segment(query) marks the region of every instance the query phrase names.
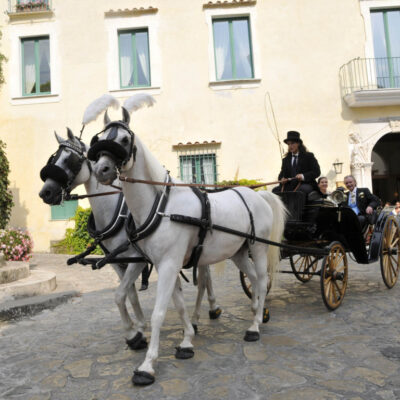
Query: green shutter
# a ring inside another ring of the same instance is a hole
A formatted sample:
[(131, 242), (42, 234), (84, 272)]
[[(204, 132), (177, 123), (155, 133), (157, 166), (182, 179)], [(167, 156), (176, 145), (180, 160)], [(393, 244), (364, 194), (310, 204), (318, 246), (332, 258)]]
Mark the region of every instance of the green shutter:
[(65, 202), (61, 205), (51, 206), (51, 220), (66, 220), (72, 218), (75, 214), (78, 205), (78, 201), (76, 200), (70, 200), (72, 201), (67, 201)]

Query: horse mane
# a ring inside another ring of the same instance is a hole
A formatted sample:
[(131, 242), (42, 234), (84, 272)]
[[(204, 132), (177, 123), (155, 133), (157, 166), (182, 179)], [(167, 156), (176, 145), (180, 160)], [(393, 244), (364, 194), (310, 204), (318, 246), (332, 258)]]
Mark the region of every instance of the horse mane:
[(164, 182), (166, 173), (166, 170), (155, 157), (139, 138), (135, 134), (135, 143), (141, 151), (148, 171), (150, 175), (151, 180), (155, 181)]

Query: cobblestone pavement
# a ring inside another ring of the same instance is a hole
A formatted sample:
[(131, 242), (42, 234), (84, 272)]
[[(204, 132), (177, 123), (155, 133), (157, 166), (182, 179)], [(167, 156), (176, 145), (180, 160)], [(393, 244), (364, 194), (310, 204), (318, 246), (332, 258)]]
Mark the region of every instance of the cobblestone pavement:
[[(368, 266), (350, 265), (348, 290), (342, 306), (335, 312), (327, 312), (321, 298), (318, 278), (304, 285), (289, 275), (282, 275), (280, 287), (269, 295), (271, 321), (262, 326), (260, 342), (248, 343), (243, 341), (244, 334), (250, 323), (250, 304), (241, 289), (236, 268), (226, 268), (224, 272), (212, 272), (218, 301), (224, 311), (220, 319), (215, 321), (208, 320), (208, 303), (204, 303), (198, 334), (194, 340), (195, 356), (189, 360), (175, 360), (174, 347), (178, 345), (182, 336), (181, 324), (174, 309), (170, 308), (161, 335), (161, 345), (155, 385), (143, 388), (133, 387), (130, 381), (133, 370), (143, 360), (144, 352), (134, 352), (126, 348), (112, 287), (116, 284), (110, 270), (90, 272), (76, 268), (75, 277), (78, 286), (91, 277), (93, 281), (82, 296), (54, 309), (20, 321), (0, 326), (0, 398), (31, 400), (92, 400), (167, 399), (308, 399), (400, 399), (400, 284), (390, 291), (383, 285), (378, 264)], [(153, 281), (148, 291), (139, 293), (148, 321), (154, 303), (155, 285)], [(185, 284), (185, 297), (190, 311), (193, 311), (195, 290), (191, 285)], [(101, 290), (91, 291), (97, 280), (104, 282)]]

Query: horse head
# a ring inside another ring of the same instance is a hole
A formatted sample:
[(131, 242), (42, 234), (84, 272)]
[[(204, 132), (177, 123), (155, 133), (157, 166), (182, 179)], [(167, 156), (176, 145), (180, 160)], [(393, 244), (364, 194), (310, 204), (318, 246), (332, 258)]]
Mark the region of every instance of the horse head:
[(118, 173), (126, 171), (132, 168), (134, 164), (136, 156), (135, 136), (129, 125), (131, 112), (140, 108), (145, 105), (150, 106), (154, 104), (154, 100), (150, 95), (135, 95), (125, 101), (122, 111), (122, 119), (117, 121), (111, 121), (106, 110), (104, 117), (104, 129), (93, 137), (90, 146), (88, 154), (88, 158), (95, 162), (93, 170), (96, 177), (101, 184), (111, 184), (117, 177)]
[(40, 172), (40, 176), (44, 184), (39, 195), (45, 203), (53, 205), (60, 204), (65, 194), (69, 194), (76, 186), (85, 182), (90, 178), (91, 172), (91, 167), (85, 155), (86, 147), (72, 132), (69, 128), (67, 128), (68, 138), (64, 139), (55, 132), (56, 139), (59, 144), (59, 148), (49, 159), (47, 163)]

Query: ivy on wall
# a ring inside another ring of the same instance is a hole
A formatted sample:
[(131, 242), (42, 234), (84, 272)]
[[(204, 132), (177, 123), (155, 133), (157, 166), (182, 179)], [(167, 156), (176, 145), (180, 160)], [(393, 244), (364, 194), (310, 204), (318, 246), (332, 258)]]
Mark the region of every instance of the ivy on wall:
[[(5, 56), (1, 53), (0, 54), (0, 86), (3, 82), (4, 83), (3, 66), (3, 62), (7, 60)], [(2, 35), (1, 30), (0, 33), (0, 40), (1, 42)]]
[(11, 210), (14, 205), (12, 195), (9, 189), (9, 185), (10, 183), (8, 178), (9, 170), (9, 163), (6, 156), (5, 150), (6, 145), (0, 139), (0, 229), (4, 229), (9, 221), (11, 214)]

